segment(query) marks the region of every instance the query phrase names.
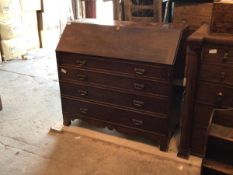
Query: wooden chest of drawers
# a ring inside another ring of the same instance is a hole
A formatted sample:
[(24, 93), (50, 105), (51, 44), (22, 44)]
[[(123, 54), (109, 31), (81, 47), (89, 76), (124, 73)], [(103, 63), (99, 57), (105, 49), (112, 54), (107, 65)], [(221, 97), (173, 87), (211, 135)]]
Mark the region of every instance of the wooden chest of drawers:
[[(202, 156), (204, 152), (204, 148), (209, 120), (213, 109), (218, 108), (229, 108), (233, 107), (233, 35), (223, 34), (208, 34), (209, 26), (203, 26), (200, 30), (193, 34), (188, 40), (188, 48), (187, 59), (188, 59), (186, 76), (187, 78), (187, 82), (185, 100), (183, 114), (183, 120), (185, 129), (182, 129), (187, 133), (183, 133), (183, 137), (181, 140), (181, 147), (186, 147), (188, 152), (188, 144), (191, 144), (191, 152), (196, 155)], [(189, 130), (186, 128), (190, 128), (190, 135), (187, 134)], [(184, 139), (189, 140), (190, 137), (192, 140), (185, 142)]]
[(186, 28), (183, 26), (177, 26), (158, 24), (155, 23), (147, 24), (128, 22), (115, 22), (112, 24), (101, 25), (95, 21), (78, 21), (67, 25), (56, 50), (63, 113), (64, 121), (64, 125), (69, 125), (72, 119), (80, 119), (102, 127), (114, 128), (119, 131), (131, 134), (142, 134), (150, 137), (160, 144), (160, 149), (164, 151), (168, 149), (168, 145), (171, 135), (178, 123), (179, 109), (176, 104), (179, 104), (180, 98), (180, 93), (173, 85), (173, 81), (183, 77), (183, 63), (184, 59), (181, 55), (182, 48), (179, 46)]

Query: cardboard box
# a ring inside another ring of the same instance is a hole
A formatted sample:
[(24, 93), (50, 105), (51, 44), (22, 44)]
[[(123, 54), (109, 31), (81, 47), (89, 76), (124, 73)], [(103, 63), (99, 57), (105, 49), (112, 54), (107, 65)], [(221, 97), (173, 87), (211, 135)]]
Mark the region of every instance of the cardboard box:
[(36, 28), (37, 30), (38, 26), (37, 18), (37, 14), (34, 10), (33, 12), (26, 12), (22, 13), (21, 18), (22, 18), (22, 22), (24, 26), (26, 29), (30, 29), (34, 30)]
[(25, 41), (24, 37), (16, 37), (18, 38), (14, 38), (9, 40), (2, 40), (1, 43), (3, 54), (4, 60), (9, 60), (17, 58), (21, 58), (26, 52)]
[(0, 35), (2, 40), (6, 40), (14, 38), (20, 36), (24, 34), (24, 26), (23, 26), (21, 18), (15, 18), (14, 20), (2, 21), (0, 23)]
[(46, 48), (55, 50), (59, 41), (60, 37), (60, 30), (58, 29), (54, 29), (50, 30), (44, 30), (40, 31), (40, 38), (41, 46), (42, 48)]
[(21, 11), (21, 8), (19, 0), (0, 0), (0, 20), (8, 19), (12, 17), (14, 17), (20, 15)]
[(20, 0), (21, 8), (23, 12), (28, 12), (41, 10), (41, 0)]
[(53, 29), (58, 28), (60, 27), (59, 20), (59, 14), (58, 14), (54, 12), (55, 13), (51, 12), (53, 13), (38, 12), (37, 14), (38, 18), (38, 26), (39, 30), (49, 30)]
[(26, 33), (24, 37), (25, 37), (26, 49), (27, 50), (37, 49), (40, 48), (39, 34), (37, 29), (33, 29), (35, 30), (31, 30)]

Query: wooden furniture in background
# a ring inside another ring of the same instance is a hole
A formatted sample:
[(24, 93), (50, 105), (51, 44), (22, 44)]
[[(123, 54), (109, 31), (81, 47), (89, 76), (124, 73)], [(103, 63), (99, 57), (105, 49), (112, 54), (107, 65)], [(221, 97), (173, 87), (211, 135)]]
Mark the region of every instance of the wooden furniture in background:
[(83, 0), (85, 3), (85, 18), (96, 18), (96, 0)]
[(173, 20), (172, 22), (175, 23), (183, 23), (189, 25), (190, 33), (194, 32), (195, 31), (201, 26), (204, 24), (210, 24), (211, 20), (212, 11), (213, 5), (213, 3), (209, 2), (183, 2), (175, 1), (174, 11)]
[(113, 0), (113, 10), (114, 20), (123, 20), (124, 16), (123, 18), (124, 15), (123, 6), (123, 1), (117, 0)]
[(152, 22), (162, 22), (162, 0), (124, 0), (123, 2), (124, 20), (129, 21), (135, 21)]
[(208, 130), (208, 135), (206, 143), (205, 155), (202, 164), (202, 175), (233, 175), (233, 109), (229, 109), (231, 110), (214, 110), (213, 114), (210, 120)]
[(233, 2), (229, 3), (230, 2), (219, 1), (221, 2), (215, 2), (214, 4), (212, 16), (211, 27), (211, 31), (217, 33), (229, 33), (233, 34)]
[(215, 108), (229, 108), (233, 107), (233, 35), (229, 34), (209, 34), (209, 25), (204, 25), (196, 32), (189, 37), (187, 43), (187, 57), (186, 74), (185, 76), (187, 81), (186, 86), (182, 116), (182, 127), (181, 140), (179, 152), (179, 155), (188, 155), (190, 152), (195, 155), (199, 156), (203, 156), (204, 152), (205, 142), (207, 134), (208, 122), (210, 118), (212, 110)]
[(148, 136), (158, 142), (161, 150), (166, 151), (173, 132), (179, 121), (179, 106), (181, 99), (181, 92), (173, 85), (174, 79), (182, 79), (184, 58), (182, 52), (181, 43), (186, 26), (165, 25), (157, 23), (114, 22), (113, 24), (106, 25), (98, 24), (95, 20), (90, 23), (83, 21), (73, 22), (67, 26), (61, 38), (56, 51), (63, 113), (64, 125), (69, 125), (72, 119), (80, 119), (96, 125), (102, 127), (114, 128), (119, 131), (129, 134), (135, 134)]

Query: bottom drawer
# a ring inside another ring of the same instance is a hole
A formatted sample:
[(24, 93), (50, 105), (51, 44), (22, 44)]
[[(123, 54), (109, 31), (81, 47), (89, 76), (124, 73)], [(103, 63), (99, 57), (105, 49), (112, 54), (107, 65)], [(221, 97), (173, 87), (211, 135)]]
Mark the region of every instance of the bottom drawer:
[(164, 116), (157, 116), (144, 113), (136, 111), (131, 111), (114, 107), (107, 106), (100, 104), (95, 103), (82, 100), (73, 99), (62, 97), (62, 107), (63, 113), (68, 113), (77, 116), (77, 118), (89, 117), (94, 118), (101, 120), (111, 122), (120, 125), (131, 127), (159, 133), (166, 133), (168, 129), (167, 123), (167, 118)]

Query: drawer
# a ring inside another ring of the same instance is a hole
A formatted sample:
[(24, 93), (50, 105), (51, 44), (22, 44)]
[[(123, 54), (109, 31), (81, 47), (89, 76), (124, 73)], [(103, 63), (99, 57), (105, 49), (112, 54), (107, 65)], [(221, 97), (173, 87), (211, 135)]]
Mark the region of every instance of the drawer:
[(124, 77), (117, 75), (106, 73), (97, 72), (86, 70), (70, 68), (63, 67), (59, 67), (59, 76), (61, 80), (73, 80), (85, 83), (92, 83), (97, 84), (100, 86), (112, 87), (129, 90), (133, 90), (135, 91), (148, 93), (159, 94), (163, 96), (168, 96), (170, 92), (169, 84), (165, 83), (151, 80), (146, 80), (138, 78), (132, 78)]
[(193, 155), (202, 156), (204, 155), (204, 151), (207, 137), (207, 129), (205, 128), (198, 127), (194, 127), (192, 131), (192, 137), (191, 150), (193, 151), (191, 151)]
[(209, 121), (211, 117), (214, 107), (212, 106), (201, 104), (196, 104), (195, 107), (195, 112), (193, 121), (193, 123), (194, 121), (193, 126), (198, 127), (207, 128), (209, 123)]
[(215, 82), (225, 84), (233, 85), (233, 67), (225, 66), (216, 65), (210, 64), (201, 64), (200, 69), (200, 79), (203, 80)]
[(147, 96), (147, 97), (137, 94), (131, 94), (114, 90), (98, 87), (85, 86), (80, 84), (74, 84), (62, 82), (60, 84), (61, 94), (77, 97), (81, 97), (81, 98), (113, 104), (136, 109), (140, 110), (144, 110), (152, 112), (167, 114), (169, 109), (169, 105), (168, 98), (151, 97)]
[(213, 46), (209, 45), (209, 46), (204, 47), (202, 54), (202, 61), (204, 62), (213, 63), (229, 65), (233, 65), (233, 47)]
[(220, 85), (212, 83), (209, 83), (201, 81), (199, 84), (197, 98), (198, 102), (219, 106), (219, 107), (223, 106), (228, 107), (232, 107), (233, 105), (233, 87)]
[(58, 61), (59, 65), (70, 65), (81, 68), (95, 69), (114, 72), (117, 72), (121, 74), (127, 74), (134, 77), (149, 77), (153, 79), (163, 80), (164, 81), (168, 81), (169, 77), (169, 67), (164, 66), (160, 65), (154, 65), (152, 66), (145, 63), (145, 64), (138, 62), (131, 62), (123, 60), (119, 60), (110, 58), (104, 58), (92, 56), (83, 55), (68, 53), (59, 53), (58, 56)]
[(163, 117), (144, 113), (131, 110), (127, 110), (109, 106), (111, 105), (104, 105), (99, 103), (95, 103), (82, 100), (78, 100), (70, 99), (62, 97), (62, 107), (63, 113), (68, 113), (72, 115), (76, 115), (78, 119), (79, 118), (84, 118), (88, 117), (110, 122), (120, 125), (136, 128), (149, 131), (160, 133), (165, 133), (168, 129), (167, 123), (167, 119)]

